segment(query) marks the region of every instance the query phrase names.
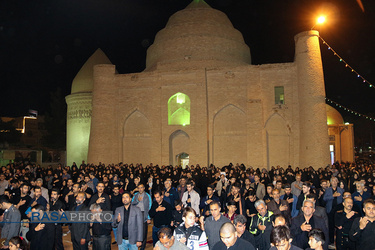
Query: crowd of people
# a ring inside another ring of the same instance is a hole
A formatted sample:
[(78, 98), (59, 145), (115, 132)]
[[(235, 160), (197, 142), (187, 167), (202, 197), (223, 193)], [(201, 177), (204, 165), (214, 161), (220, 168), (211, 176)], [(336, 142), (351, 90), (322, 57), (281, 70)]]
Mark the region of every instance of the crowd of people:
[[(105, 250), (116, 244), (119, 249), (146, 249), (148, 228), (152, 226), (153, 247), (157, 250), (172, 249), (280, 249), (375, 249), (375, 165), (366, 162), (348, 163), (338, 163), (317, 169), (311, 168), (298, 168), (274, 166), (269, 170), (230, 164), (224, 167), (191, 165), (186, 167), (131, 164), (84, 164), (53, 168), (50, 166), (45, 169), (36, 164), (12, 163), (2, 167), (0, 173), (1, 239), (3, 239), (2, 248), (17, 249), (64, 249), (62, 227), (68, 225), (74, 249), (87, 249), (90, 243), (93, 249)], [(31, 223), (30, 213), (43, 213), (52, 211), (65, 212), (91, 211), (93, 216), (91, 222), (66, 224), (58, 223)], [(103, 222), (98, 214), (111, 210), (113, 218), (110, 223)], [(116, 240), (111, 243), (111, 232)]]

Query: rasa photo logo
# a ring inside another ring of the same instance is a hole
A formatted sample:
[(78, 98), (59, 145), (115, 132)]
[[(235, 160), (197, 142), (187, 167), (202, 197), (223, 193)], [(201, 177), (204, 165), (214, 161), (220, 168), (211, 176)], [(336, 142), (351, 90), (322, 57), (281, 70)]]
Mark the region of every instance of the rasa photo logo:
[(50, 212), (40, 211), (38, 212), (31, 212), (30, 222), (33, 223), (112, 223), (113, 219), (113, 215), (111, 211), (106, 211), (95, 213), (88, 211), (52, 211)]

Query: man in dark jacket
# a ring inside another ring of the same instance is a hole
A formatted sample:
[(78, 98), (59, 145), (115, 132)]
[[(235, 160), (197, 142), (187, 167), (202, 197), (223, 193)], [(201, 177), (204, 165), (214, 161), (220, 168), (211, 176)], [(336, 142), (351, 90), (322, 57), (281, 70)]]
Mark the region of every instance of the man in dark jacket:
[(267, 206), (263, 200), (259, 200), (255, 202), (255, 206), (258, 212), (256, 215), (251, 218), (250, 227), (249, 232), (254, 235), (255, 241), (255, 247), (259, 249), (268, 249), (270, 246), (270, 234), (272, 230), (273, 226), (272, 223), (274, 220), (274, 216), (272, 211), (267, 211)]
[(353, 206), (353, 200), (350, 198), (346, 198), (343, 203), (344, 209), (342, 210), (337, 211), (335, 215), (335, 226), (337, 230), (336, 231), (336, 249), (338, 250), (355, 249), (355, 242), (351, 241), (349, 238), (349, 232), (355, 219), (361, 216), (356, 212), (352, 210)]
[(154, 219), (154, 224), (152, 233), (153, 243), (154, 247), (158, 239), (157, 233), (160, 228), (167, 226), (169, 226), (172, 220), (172, 211), (173, 209), (171, 205), (163, 199), (164, 197), (162, 191), (158, 190), (153, 194), (155, 199), (152, 204), (151, 208), (149, 212), (150, 217)]
[(90, 206), (90, 210), (93, 215), (92, 219), (92, 223), (90, 223), (91, 227), (92, 227), (93, 241), (93, 249), (96, 250), (110, 250), (111, 248), (111, 232), (112, 228), (111, 223), (103, 223), (102, 214), (102, 210), (99, 204), (94, 203)]
[[(54, 240), (53, 227), (54, 223), (44, 223), (46, 224), (35, 222), (37, 223), (30, 223), (29, 226), (29, 230), (26, 235), (26, 237), (30, 243), (30, 250), (53, 249), (54, 249)], [(31, 209), (32, 215), (33, 218), (38, 217), (38, 218), (42, 218), (42, 214), (44, 210), (43, 206), (39, 204), (37, 204)], [(36, 215), (39, 213), (39, 216)]]
[(108, 194), (104, 193), (104, 190), (105, 186), (103, 182), (98, 182), (97, 186), (96, 187), (97, 193), (95, 193), (91, 198), (88, 207), (95, 203), (100, 205), (102, 210), (105, 211), (110, 211), (111, 207), (111, 202)]
[[(301, 248), (305, 249), (309, 247), (308, 243), (309, 239), (308, 234), (311, 230), (316, 228), (320, 229), (324, 232), (326, 240), (328, 237), (328, 230), (323, 219), (317, 216), (313, 215), (315, 211), (315, 203), (309, 200), (305, 200), (301, 208), (303, 213), (294, 218), (293, 218), (291, 226), (291, 232), (293, 236), (293, 245), (297, 246)], [(327, 250), (328, 248), (328, 240), (324, 244), (324, 249)]]
[(375, 200), (369, 199), (363, 203), (365, 216), (361, 217), (355, 219), (350, 230), (349, 235), (350, 239), (356, 242), (357, 249), (364, 250), (370, 250), (374, 249), (375, 243), (375, 238), (374, 234), (375, 228)]
[(282, 226), (278, 226), (274, 227), (271, 233), (271, 243), (272, 247), (268, 250), (271, 250), (286, 249), (291, 250), (302, 250), (302, 249), (291, 244), (292, 240), (290, 231), (288, 227), (289, 226), (284, 225)]
[(241, 214), (245, 215), (246, 214), (245, 207), (245, 201), (243, 197), (241, 197), (241, 195), (240, 191), (241, 187), (239, 183), (234, 183), (232, 186), (231, 193), (232, 194), (227, 197), (227, 202), (232, 201), (234, 201), (236, 204), (236, 208), (237, 208), (235, 212), (237, 214)]
[[(228, 222), (224, 223), (220, 229), (220, 235), (221, 241), (217, 242), (214, 246), (213, 249), (218, 250), (231, 250), (238, 249), (255, 250), (254, 246), (249, 242), (240, 238), (237, 237), (237, 233), (235, 228), (232, 223)], [(267, 249), (269, 248), (265, 248), (263, 249)]]
[[(73, 245), (73, 249), (76, 250), (87, 250), (88, 248), (88, 242), (90, 239), (89, 227), (89, 223), (72, 223), (71, 228), (71, 238)], [(80, 192), (77, 194), (76, 201), (76, 205), (72, 207), (71, 213), (83, 211), (88, 211), (87, 207), (84, 203), (86, 199), (86, 195), (84, 192)]]
[[(62, 212), (65, 208), (65, 204), (60, 200), (59, 199), (59, 191), (61, 191), (57, 188), (53, 188), (50, 197), (50, 201), (48, 205), (47, 203), (47, 211), (58, 211)], [(62, 240), (62, 234), (63, 236), (62, 229), (62, 224), (60, 223), (50, 223), (54, 242), (53, 246), (58, 250), (63, 250), (64, 248)]]
[(274, 189), (272, 192), (273, 198), (267, 205), (269, 211), (271, 211), (275, 214), (274, 215), (282, 214), (286, 219), (288, 225), (290, 225), (291, 219), (291, 211), (289, 207), (289, 203), (285, 200), (280, 199), (280, 192), (278, 189)]
[[(322, 218), (325, 222), (327, 228), (329, 228), (328, 220), (329, 220), (327, 215), (326, 208), (319, 206), (315, 206), (315, 210), (314, 215)], [(316, 204), (317, 200), (317, 198), (315, 194), (311, 193), (306, 196), (306, 199), (310, 200)], [(302, 214), (302, 210), (298, 213), (301, 214)]]
[(213, 185), (211, 185), (207, 187), (207, 196), (202, 197), (201, 199), (199, 208), (202, 209), (203, 209), (202, 214), (203, 216), (208, 217), (210, 214), (210, 207), (209, 209), (210, 204), (212, 201), (216, 201), (218, 202), (220, 201), (219, 197), (218, 197), (215, 195), (214, 194), (215, 189)]
[(245, 240), (249, 242), (254, 246), (255, 244), (255, 240), (253, 235), (247, 230), (246, 229), (247, 220), (245, 216), (243, 215), (238, 215), (234, 218), (233, 223), (236, 229), (237, 235), (237, 237)]
[(164, 200), (170, 204), (173, 208), (175, 200), (179, 200), (179, 195), (176, 188), (172, 187), (172, 182), (171, 178), (167, 178), (164, 182), (165, 189), (164, 190)]

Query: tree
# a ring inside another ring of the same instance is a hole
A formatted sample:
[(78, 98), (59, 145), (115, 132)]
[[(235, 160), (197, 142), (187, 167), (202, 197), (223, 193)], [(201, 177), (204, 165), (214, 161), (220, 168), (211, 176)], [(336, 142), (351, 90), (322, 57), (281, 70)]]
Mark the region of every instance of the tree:
[(66, 115), (67, 111), (64, 97), (60, 88), (57, 88), (57, 90), (50, 93), (50, 99), (51, 97), (49, 111), (46, 112), (45, 117), (45, 128), (47, 132), (43, 139), (43, 145), (50, 148), (55, 149), (65, 149), (66, 145)]

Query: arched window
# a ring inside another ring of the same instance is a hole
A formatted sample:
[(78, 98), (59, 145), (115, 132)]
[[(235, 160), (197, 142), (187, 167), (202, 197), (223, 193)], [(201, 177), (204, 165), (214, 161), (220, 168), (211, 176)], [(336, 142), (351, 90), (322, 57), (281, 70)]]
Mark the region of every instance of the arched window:
[(190, 98), (185, 94), (179, 92), (170, 97), (168, 101), (168, 125), (180, 125), (184, 126), (190, 124)]

